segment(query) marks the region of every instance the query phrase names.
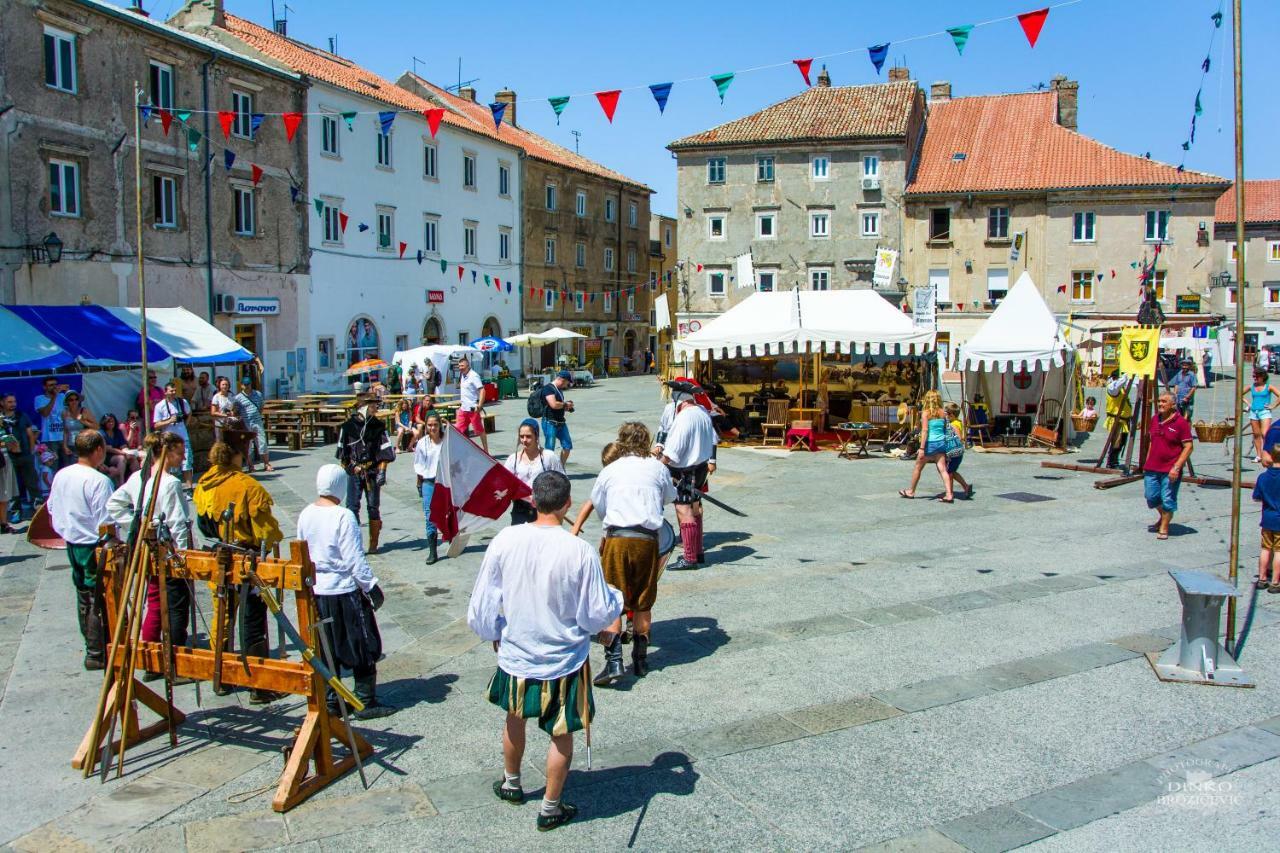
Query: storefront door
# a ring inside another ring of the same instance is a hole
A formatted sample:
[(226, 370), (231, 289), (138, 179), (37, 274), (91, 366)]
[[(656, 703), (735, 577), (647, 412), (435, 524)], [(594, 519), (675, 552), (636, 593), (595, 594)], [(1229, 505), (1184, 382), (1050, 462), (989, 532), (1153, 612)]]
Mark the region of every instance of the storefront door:
[[(262, 325), (254, 323), (238, 324), (234, 325), (233, 334), (236, 343), (260, 359), (262, 359), (262, 343), (261, 339)], [(242, 364), (237, 366), (237, 388), (239, 380), (246, 372), (250, 372), (252, 362)], [(255, 381), (259, 379), (265, 383), (265, 377), (255, 377)]]

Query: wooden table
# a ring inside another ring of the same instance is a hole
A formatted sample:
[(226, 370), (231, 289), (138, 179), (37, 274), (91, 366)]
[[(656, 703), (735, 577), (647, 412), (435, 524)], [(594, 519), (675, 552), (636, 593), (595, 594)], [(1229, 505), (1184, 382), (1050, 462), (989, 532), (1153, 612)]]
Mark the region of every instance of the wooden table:
[(789, 419), (791, 423), (798, 420), (808, 420), (812, 422), (815, 431), (821, 431), (824, 426), (824, 410), (820, 408), (814, 408), (794, 407), (789, 409)]
[(869, 442), (879, 429), (870, 423), (845, 423), (831, 427), (842, 443), (837, 458), (852, 459), (870, 458)]

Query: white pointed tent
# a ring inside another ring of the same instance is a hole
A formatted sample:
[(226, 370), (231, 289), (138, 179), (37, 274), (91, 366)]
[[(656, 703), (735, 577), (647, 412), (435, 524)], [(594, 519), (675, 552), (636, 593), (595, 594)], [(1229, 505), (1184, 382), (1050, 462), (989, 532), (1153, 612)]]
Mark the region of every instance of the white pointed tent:
[(1030, 275), (1025, 271), (977, 333), (959, 348), (959, 363), (966, 401), (972, 403), (976, 394), (982, 394), (992, 414), (1030, 416), (1043, 411), (1055, 420), (1061, 415), (1060, 436), (1065, 440), (1070, 430), (1071, 387), (1075, 350), (1060, 331), (1058, 322), (1044, 301)]

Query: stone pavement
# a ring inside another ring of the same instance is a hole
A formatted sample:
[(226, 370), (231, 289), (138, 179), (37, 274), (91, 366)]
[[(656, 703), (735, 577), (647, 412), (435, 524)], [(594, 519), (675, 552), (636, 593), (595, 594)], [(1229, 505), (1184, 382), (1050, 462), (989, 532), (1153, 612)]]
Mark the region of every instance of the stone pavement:
[[(269, 810), (283, 746), (302, 715), (297, 700), (251, 710), (240, 694), (196, 704), (194, 687), (177, 688), (178, 704), (190, 714), (176, 753), (160, 741), (132, 750), (125, 779), (101, 785), (71, 770), (69, 759), (88, 722), (101, 679), (83, 671), (65, 555), (36, 551), (12, 536), (0, 543), (0, 840), (13, 849), (237, 850), (286, 846), (316, 849), (757, 849), (1004, 850), (1029, 844), (1046, 850), (1259, 849), (1280, 838), (1280, 813), (1268, 795), (1280, 785), (1280, 595), (1242, 598), (1243, 665), (1259, 686), (1252, 690), (1162, 684), (1142, 657), (1176, 638), (1179, 610), (1169, 568), (1222, 569), (1227, 548), (1230, 490), (1185, 487), (1173, 537), (1154, 541), (1138, 484), (1098, 492), (1091, 475), (1040, 468), (1041, 456), (969, 452), (962, 469), (978, 487), (973, 501), (901, 500), (910, 465), (890, 459), (847, 461), (823, 454), (723, 450), (711, 493), (748, 515), (744, 519), (707, 506), (708, 568), (664, 575), (657, 606), (651, 676), (598, 694), (593, 771), (587, 772), (581, 738), (566, 797), (581, 808), (580, 821), (546, 836), (534, 832), (535, 804), (515, 809), (494, 799), (488, 787), (500, 771), (500, 713), (483, 699), (494, 656), (465, 626), (465, 609), (486, 537), (456, 559), (423, 565), (421, 511), (407, 458), (394, 463), (384, 498), (385, 552), (371, 559), (388, 597), (379, 615), (388, 657), (379, 667), (384, 694), (405, 710), (361, 728), (376, 748), (367, 792), (353, 773), (285, 816)], [(574, 393), (574, 496), (585, 498), (604, 443), (624, 418), (656, 423), (660, 403), (650, 379), (617, 379)], [(311, 494), (315, 469), (332, 455), (332, 447), (282, 455), (277, 474), (266, 477), (287, 532)], [(494, 450), (512, 448), (523, 401), (499, 405)], [(1257, 509), (1246, 500), (1242, 580), (1251, 577), (1257, 552)], [(545, 738), (531, 726), (524, 786), (539, 790)], [(1226, 474), (1224, 448), (1202, 445), (1194, 458), (1201, 473)], [(926, 471), (920, 495), (939, 492), (936, 475)]]

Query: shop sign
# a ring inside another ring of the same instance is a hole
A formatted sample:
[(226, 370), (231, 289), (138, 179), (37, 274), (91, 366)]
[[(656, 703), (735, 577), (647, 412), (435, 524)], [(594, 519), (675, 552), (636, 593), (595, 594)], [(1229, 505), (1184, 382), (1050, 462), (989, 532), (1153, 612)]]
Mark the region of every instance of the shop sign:
[(427, 304), (443, 304), (445, 301), (445, 292), (442, 290), (427, 290)]
[(237, 297), (235, 304), (235, 314), (239, 315), (260, 316), (275, 316), (280, 314), (281, 310), (279, 298), (273, 297)]
[(1197, 294), (1176, 295), (1176, 313), (1181, 314), (1193, 314), (1200, 313), (1201, 307), (1201, 296)]

